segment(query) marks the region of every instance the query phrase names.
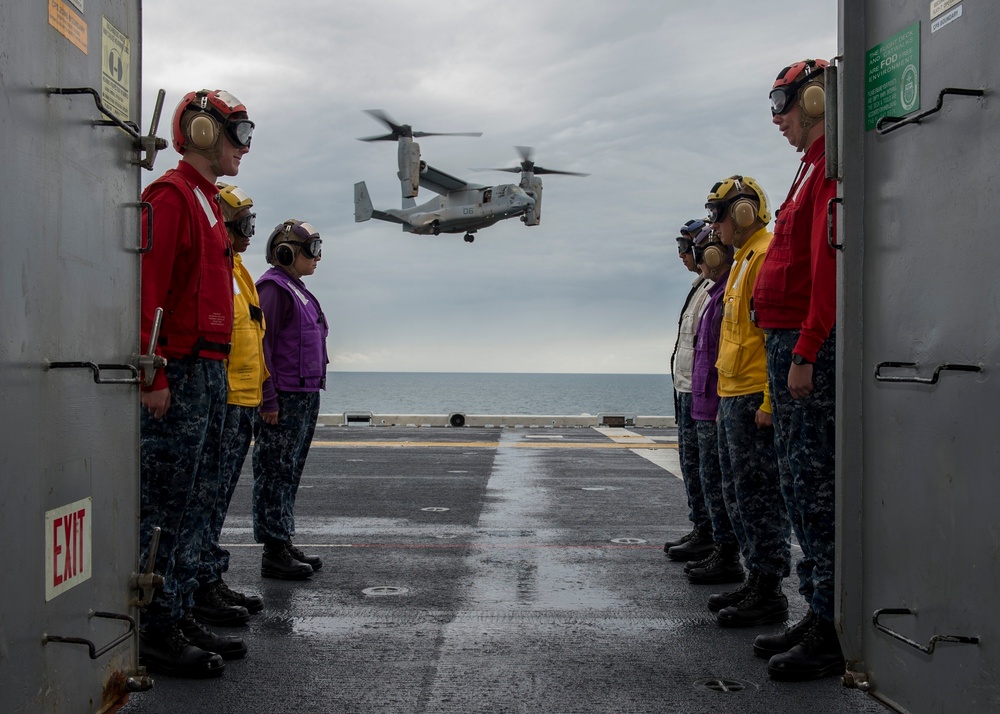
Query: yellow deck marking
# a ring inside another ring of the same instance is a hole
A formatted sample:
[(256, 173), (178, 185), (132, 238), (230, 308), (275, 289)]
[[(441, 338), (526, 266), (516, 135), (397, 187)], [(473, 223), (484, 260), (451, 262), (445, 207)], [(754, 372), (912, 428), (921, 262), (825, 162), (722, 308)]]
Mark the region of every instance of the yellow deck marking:
[[(496, 449), (501, 447), (501, 443), (494, 441), (455, 442), (449, 441), (314, 441), (310, 446), (321, 448), (479, 448)], [(557, 449), (622, 449), (629, 450), (652, 449), (678, 449), (677, 444), (665, 443), (641, 443), (587, 442), (505, 442), (502, 448)]]

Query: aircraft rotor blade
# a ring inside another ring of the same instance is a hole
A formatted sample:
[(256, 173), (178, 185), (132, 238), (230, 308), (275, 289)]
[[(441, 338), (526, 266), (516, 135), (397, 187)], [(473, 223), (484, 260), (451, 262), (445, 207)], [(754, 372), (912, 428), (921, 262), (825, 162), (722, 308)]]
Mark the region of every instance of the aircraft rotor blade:
[(447, 133), (421, 132), (417, 131), (412, 133), (412, 137), (419, 138), (433, 136), (455, 136), (478, 137), (482, 137), (482, 132), (469, 132)]
[(419, 138), (433, 136), (466, 136), (477, 137), (482, 136), (482, 132), (452, 133), (438, 133), (414, 131), (410, 125), (398, 123), (388, 116), (384, 110), (378, 109), (363, 110), (376, 120), (382, 123), (389, 129), (391, 133), (384, 135), (360, 138), (361, 141), (394, 141), (404, 137)]
[(363, 141), (369, 142), (378, 141), (396, 141), (399, 137), (393, 133), (384, 135), (358, 138), (358, 140)]
[(502, 168), (495, 167), (491, 168), (474, 168), (469, 170), (480, 172), (485, 171), (497, 171), (515, 173), (519, 173), (523, 170), (519, 167), (506, 167)]
[(552, 170), (541, 167), (535, 166), (532, 172), (536, 175), (543, 175), (545, 174), (562, 175), (584, 177), (591, 175), (588, 173), (573, 172), (557, 170)]
[(591, 174), (583, 173), (548, 169), (535, 165), (533, 160), (534, 148), (525, 146), (514, 146), (522, 160), (520, 166), (511, 168), (503, 168), (471, 169), (475, 171), (501, 171), (515, 173), (529, 172), (538, 175), (550, 174), (557, 175), (578, 176), (583, 177)]

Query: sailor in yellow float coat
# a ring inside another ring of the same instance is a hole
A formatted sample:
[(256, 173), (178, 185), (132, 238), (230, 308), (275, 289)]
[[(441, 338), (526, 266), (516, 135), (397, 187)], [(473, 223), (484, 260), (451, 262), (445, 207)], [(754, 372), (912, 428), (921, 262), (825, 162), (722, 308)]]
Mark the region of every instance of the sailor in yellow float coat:
[(246, 617), (264, 608), (260, 596), (240, 593), (232, 590), (221, 578), (229, 567), (229, 553), (219, 545), (223, 523), (252, 439), (255, 414), (262, 399), (262, 384), (269, 375), (264, 362), (262, 343), (265, 325), (254, 280), (242, 262), (241, 253), (246, 250), (254, 233), (256, 215), (252, 210), (253, 200), (238, 187), (219, 183), (221, 208), (233, 247), (234, 313), (232, 338), (227, 367), (229, 388), (220, 467), (222, 471), (218, 501), (210, 526), (211, 555), (204, 557), (198, 575), (199, 587), (195, 595), (195, 603), (235, 605), (247, 610)]
[[(717, 361), (719, 395), (718, 424), (719, 454), (723, 499), (740, 547), (724, 546), (712, 568), (701, 574), (700, 582), (739, 581), (744, 573), (738, 562), (740, 555), (749, 573), (739, 589), (711, 596), (709, 606), (717, 611), (717, 622), (724, 627), (748, 627), (786, 620), (788, 611), (787, 599), (781, 589), (781, 580), (790, 573), (790, 524), (781, 493), (770, 410), (764, 333), (754, 324), (751, 303), (755, 282), (773, 236), (767, 229), (771, 217), (765, 193), (751, 176), (734, 175), (718, 182), (709, 193), (706, 205), (711, 226), (723, 244), (736, 249), (723, 300), (723, 314)], [(689, 579), (700, 574), (691, 569)]]
[(756, 278), (767, 252), (772, 236), (765, 228), (760, 228), (738, 247), (725, 291), (722, 326), (717, 363), (719, 374), (718, 392), (721, 398), (763, 393), (759, 409), (767, 414), (771, 412), (769, 393), (767, 386), (766, 357), (763, 331), (753, 323), (751, 316), (751, 300)]

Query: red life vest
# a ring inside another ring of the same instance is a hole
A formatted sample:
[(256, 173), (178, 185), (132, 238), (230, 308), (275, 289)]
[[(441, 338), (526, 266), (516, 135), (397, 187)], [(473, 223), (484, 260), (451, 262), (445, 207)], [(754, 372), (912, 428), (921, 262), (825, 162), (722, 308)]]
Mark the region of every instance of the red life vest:
[[(165, 309), (156, 352), (170, 359), (193, 355), (211, 359), (226, 359), (230, 348), (233, 319), (232, 249), (217, 200), (218, 190), (182, 161), (176, 169), (168, 171), (144, 190), (142, 199), (153, 205), (153, 247), (143, 258), (143, 321), (142, 328), (143, 350), (148, 341), (151, 325), (146, 323), (157, 306)], [(145, 284), (148, 278), (153, 283), (169, 280), (169, 285), (164, 298), (147, 295)], [(157, 233), (159, 225), (162, 232), (168, 227), (179, 235), (169, 237)], [(163, 305), (147, 305), (148, 300), (163, 300)], [(149, 240), (144, 234), (144, 245)]]

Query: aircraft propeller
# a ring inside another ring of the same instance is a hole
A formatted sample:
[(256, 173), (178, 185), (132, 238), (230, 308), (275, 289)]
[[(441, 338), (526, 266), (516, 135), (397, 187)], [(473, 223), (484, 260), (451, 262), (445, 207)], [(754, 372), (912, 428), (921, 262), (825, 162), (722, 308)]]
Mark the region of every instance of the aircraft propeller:
[(501, 171), (515, 173), (529, 172), (535, 175), (553, 174), (558, 175), (581, 176), (588, 176), (591, 174), (548, 169), (536, 165), (533, 160), (534, 149), (531, 147), (519, 146), (515, 147), (522, 159), (520, 166), (515, 167), (471, 169), (477, 171)]
[(396, 141), (402, 137), (419, 138), (433, 136), (464, 136), (477, 137), (482, 136), (482, 132), (450, 133), (438, 133), (414, 131), (410, 125), (395, 123), (383, 110), (371, 109), (364, 111), (377, 120), (383, 123), (391, 130), (390, 134), (368, 137), (358, 139), (362, 141)]

